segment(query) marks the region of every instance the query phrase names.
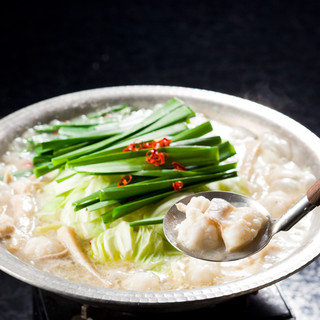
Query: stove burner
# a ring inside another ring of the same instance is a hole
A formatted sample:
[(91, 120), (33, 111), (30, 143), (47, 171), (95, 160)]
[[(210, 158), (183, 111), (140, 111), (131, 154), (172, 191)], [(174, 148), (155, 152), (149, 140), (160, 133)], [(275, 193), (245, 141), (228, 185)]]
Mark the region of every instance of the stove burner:
[(291, 311), (285, 301), (277, 285), (273, 285), (257, 292), (237, 297), (222, 303), (201, 309), (182, 312), (163, 313), (141, 312), (134, 313), (117, 311), (104, 308), (99, 308), (73, 301), (61, 296), (37, 288), (33, 288), (34, 320), (91, 320), (114, 319), (142, 319), (163, 320), (164, 316), (168, 320), (173, 319), (177, 319), (177, 316), (188, 316), (200, 318), (209, 317), (219, 319), (237, 318), (252, 319), (287, 319), (291, 320), (295, 319)]

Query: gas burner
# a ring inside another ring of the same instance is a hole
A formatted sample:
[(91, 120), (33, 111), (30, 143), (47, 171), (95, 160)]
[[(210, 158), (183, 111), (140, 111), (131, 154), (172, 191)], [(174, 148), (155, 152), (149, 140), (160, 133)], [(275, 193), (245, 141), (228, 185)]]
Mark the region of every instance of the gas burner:
[(163, 320), (163, 316), (168, 320), (177, 318), (177, 316), (188, 316), (200, 318), (213, 316), (218, 319), (230, 318), (231, 319), (237, 318), (254, 319), (287, 319), (291, 320), (295, 319), (292, 312), (285, 301), (277, 285), (273, 285), (256, 292), (238, 297), (232, 299), (206, 308), (182, 312), (166, 313), (139, 312), (135, 313), (116, 311), (105, 308), (98, 308), (88, 304), (84, 304), (70, 300), (65, 297), (42, 290), (37, 288), (33, 288), (34, 320), (91, 320), (114, 319), (144, 319)]

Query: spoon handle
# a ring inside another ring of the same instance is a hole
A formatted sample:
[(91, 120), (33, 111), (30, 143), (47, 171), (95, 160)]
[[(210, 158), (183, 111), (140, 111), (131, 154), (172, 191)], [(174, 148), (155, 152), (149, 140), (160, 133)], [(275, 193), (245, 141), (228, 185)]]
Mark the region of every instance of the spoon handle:
[(308, 201), (312, 204), (316, 206), (319, 206), (320, 204), (320, 179), (319, 179), (308, 189), (307, 194)]
[(316, 207), (320, 205), (320, 179), (318, 179), (308, 190), (306, 195), (299, 201), (294, 205), (274, 223), (272, 230), (273, 235), (280, 231), (287, 231), (293, 226), (308, 213)]

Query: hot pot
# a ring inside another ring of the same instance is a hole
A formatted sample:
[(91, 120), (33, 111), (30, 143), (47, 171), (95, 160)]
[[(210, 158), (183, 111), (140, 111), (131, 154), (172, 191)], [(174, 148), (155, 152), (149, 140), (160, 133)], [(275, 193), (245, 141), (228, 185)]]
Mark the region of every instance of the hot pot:
[[(211, 118), (223, 121), (229, 124), (246, 127), (256, 133), (268, 130), (276, 132), (279, 136), (289, 140), (294, 147), (294, 158), (297, 163), (310, 167), (313, 174), (318, 178), (317, 174), (320, 170), (320, 140), (317, 136), (297, 122), (279, 112), (262, 105), (240, 98), (215, 92), (197, 89), (168, 86), (122, 86), (89, 90), (68, 94), (45, 100), (22, 109), (0, 120), (0, 153), (4, 152), (9, 144), (15, 137), (20, 135), (28, 128), (39, 123), (45, 123), (55, 118), (68, 119), (83, 113), (108, 105), (126, 103), (139, 107), (150, 107), (157, 103), (165, 101), (173, 97), (177, 97), (183, 100), (195, 110), (203, 113)], [(37, 269), (16, 257), (0, 246), (0, 269), (8, 274), (36, 287), (80, 301), (94, 305), (117, 309), (132, 311), (136, 310), (169, 311), (176, 311), (200, 308), (255, 291), (275, 283), (295, 273), (317, 258), (320, 253), (320, 219), (319, 210), (315, 209), (312, 213), (312, 225), (306, 234), (304, 242), (287, 258), (268, 269), (242, 279), (219, 285), (187, 290), (159, 291), (132, 291), (108, 289), (86, 285), (59, 278)]]

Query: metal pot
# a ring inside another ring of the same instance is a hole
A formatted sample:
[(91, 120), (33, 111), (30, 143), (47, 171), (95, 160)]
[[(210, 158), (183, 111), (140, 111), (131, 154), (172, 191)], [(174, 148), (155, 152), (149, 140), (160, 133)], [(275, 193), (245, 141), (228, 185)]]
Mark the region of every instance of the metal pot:
[[(195, 109), (214, 119), (249, 128), (254, 132), (273, 131), (291, 142), (294, 147), (294, 160), (298, 163), (310, 167), (313, 174), (317, 175), (320, 170), (320, 139), (306, 128), (284, 115), (274, 110), (250, 101), (220, 93), (196, 89), (166, 86), (121, 86), (83, 91), (60, 96), (37, 103), (20, 110), (0, 120), (0, 153), (4, 152), (9, 144), (15, 137), (20, 135), (28, 128), (38, 123), (45, 123), (55, 118), (67, 119), (103, 106), (122, 103), (126, 103), (139, 107), (149, 107), (174, 97), (180, 98)], [(217, 303), (227, 299), (255, 291), (279, 281), (298, 271), (311, 262), (320, 254), (320, 232), (318, 232), (320, 224), (320, 216), (317, 208), (312, 214), (312, 225), (306, 234), (304, 242), (288, 257), (267, 270), (259, 272), (251, 276), (228, 283), (196, 289), (184, 290), (140, 292), (123, 290), (108, 289), (86, 285), (62, 279), (39, 270), (19, 259), (0, 246), (0, 269), (16, 278), (35, 286), (76, 300), (94, 305), (103, 305), (112, 309), (118, 309), (130, 311), (142, 310), (165, 311), (175, 311), (200, 308)]]

